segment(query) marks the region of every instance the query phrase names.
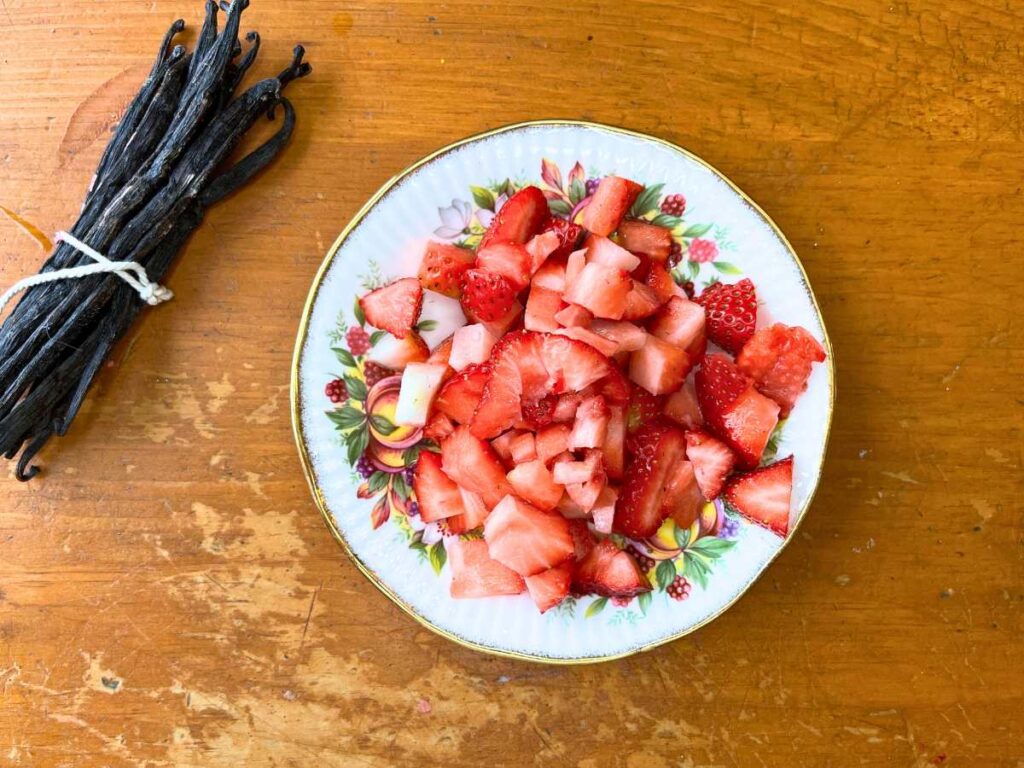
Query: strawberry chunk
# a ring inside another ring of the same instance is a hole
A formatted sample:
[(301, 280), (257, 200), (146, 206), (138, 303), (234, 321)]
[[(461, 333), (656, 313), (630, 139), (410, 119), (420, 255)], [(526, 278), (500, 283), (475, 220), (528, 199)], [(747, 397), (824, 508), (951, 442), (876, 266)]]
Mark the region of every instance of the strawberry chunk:
[(557, 262), (549, 259), (537, 270), (532, 279), (532, 290), (539, 288), (544, 288), (555, 292), (560, 295), (564, 292), (566, 284), (566, 264), (563, 262)]
[(792, 491), (793, 458), (789, 457), (773, 464), (736, 477), (726, 487), (722, 494), (727, 502), (746, 518), (767, 528), (781, 536), (785, 536), (789, 529), (789, 525)]
[(602, 448), (605, 468), (608, 476), (615, 480), (621, 480), (624, 474), (625, 456), (625, 444), (627, 432), (626, 423), (626, 412), (624, 406), (610, 406), (605, 438)]
[(513, 466), (511, 447), (512, 441), (521, 434), (518, 430), (510, 430), (489, 441), (495, 452), (503, 463), (508, 466)]
[(537, 233), (550, 215), (546, 199), (540, 189), (534, 186), (528, 186), (513, 195), (498, 211), (481, 240), (480, 249), (496, 242), (510, 242), (524, 244)]
[(570, 280), (567, 274), (567, 288), (563, 297), (565, 301), (579, 305), (587, 309), (596, 317), (617, 320), (622, 318), (627, 308), (627, 298), (632, 287), (632, 282), (627, 272), (604, 264), (591, 262), (585, 264), (574, 281)]
[(582, 225), (589, 231), (597, 235), (608, 236), (614, 232), (643, 189), (643, 186), (630, 180), (614, 176), (608, 176), (602, 179), (597, 189), (583, 213)]
[(591, 514), (595, 530), (606, 535), (612, 533), (615, 510), (618, 498), (618, 494), (610, 486), (605, 486), (602, 490), (591, 511)]
[(575, 504), (586, 513), (590, 514), (597, 503), (600, 496), (607, 484), (607, 475), (600, 469), (590, 480), (582, 483), (569, 484), (565, 486), (565, 491)]
[(441, 455), (427, 450), (421, 452), (414, 471), (413, 487), (418, 501), (423, 522), (428, 523), (456, 515), (465, 513), (458, 486), (442, 471)]
[(452, 337), (451, 349), (447, 363), (452, 368), (457, 371), (461, 371), (473, 364), (481, 364), (487, 361), (491, 351), (497, 340), (482, 324), (471, 324), (458, 329)]
[(476, 259), (474, 251), (454, 245), (430, 241), (427, 245), (425, 253), (420, 265), (418, 275), (421, 286), (426, 290), (430, 290), (454, 298), (460, 298), (462, 291), (462, 283), (465, 272), (472, 267)]
[(526, 588), (523, 577), (490, 557), (486, 541), (478, 539), (465, 539), (453, 538), (446, 541), (447, 560), (452, 574), (450, 593), (453, 598), (478, 598), (521, 594)]
[(565, 424), (554, 424), (539, 430), (536, 434), (536, 448), (538, 459), (546, 464), (550, 463), (552, 459), (568, 450), (568, 444), (571, 427)]
[(445, 414), (435, 410), (424, 429), (423, 433), (425, 438), (440, 444), (440, 442), (454, 431), (455, 423)]
[(582, 227), (560, 218), (550, 217), (542, 227), (542, 232), (553, 232), (559, 236), (559, 247), (549, 255), (549, 259), (565, 259), (575, 249), (583, 233)]
[(525, 578), (526, 587), (536, 606), (542, 614), (561, 603), (569, 594), (574, 566), (572, 562), (568, 561), (559, 566)]
[(531, 239), (526, 245), (526, 249), (531, 258), (530, 274), (533, 275), (559, 248), (561, 244), (561, 240), (558, 233), (549, 231), (545, 231)]
[(583, 327), (575, 326), (571, 327), (559, 328), (554, 331), (555, 334), (564, 336), (584, 343), (592, 347), (607, 357), (614, 355), (618, 349), (615, 343)]
[(734, 284), (714, 283), (706, 288), (694, 301), (704, 307), (706, 318), (706, 334), (709, 339), (723, 349), (733, 354), (738, 354), (744, 345), (754, 335), (757, 312), (757, 302), (755, 286), (748, 278)]
[(697, 399), (707, 428), (726, 443), (737, 453), (740, 466), (747, 468), (756, 467), (772, 432), (778, 423), (779, 405), (757, 392), (750, 379), (741, 372), (736, 365), (725, 356), (716, 354), (705, 357), (695, 379)]
[(668, 258), (672, 250), (673, 240), (670, 230), (654, 224), (638, 220), (628, 219), (621, 222), (618, 228), (617, 236), (620, 246), (633, 253), (641, 253), (656, 261), (665, 262)]
[(586, 240), (588, 262), (603, 264), (630, 273), (642, 264), (640, 259), (608, 238), (597, 235), (593, 235)]
[(530, 576), (557, 566), (574, 556), (575, 549), (568, 522), (559, 515), (544, 512), (511, 495), (507, 495), (495, 506), (484, 525), (484, 537), (492, 557), (523, 576)]
[(651, 323), (650, 328), (651, 334), (690, 353), (693, 358), (703, 357), (705, 344), (705, 317), (703, 307), (680, 296), (673, 296), (659, 311)]
[(490, 365), (485, 364), (469, 365), (443, 384), (434, 403), (434, 408), (459, 424), (469, 424), (480, 401), (487, 381), (490, 375)]
[(461, 303), (464, 312), (472, 319), (488, 323), (499, 321), (511, 311), (516, 301), (516, 290), (503, 275), (483, 269), (469, 269), (464, 275)]
[(575, 327), (588, 328), (593, 318), (593, 314), (584, 308), (574, 304), (569, 304), (554, 315), (554, 319), (558, 325), (568, 328)]
[(616, 347), (615, 353), (635, 351), (643, 347), (646, 342), (647, 334), (642, 328), (631, 322), (624, 321), (594, 320), (590, 324), (590, 330), (608, 340), (615, 343)]
[(450, 365), (450, 358), (453, 345), (454, 336), (450, 336), (444, 340), (433, 349), (426, 361), (427, 363), (448, 366)]
[(601, 448), (606, 440), (611, 412), (603, 397), (598, 395), (587, 398), (581, 402), (576, 412), (574, 425), (569, 440), (569, 448), (573, 450), (585, 448)]
[(582, 270), (586, 263), (586, 250), (583, 249), (575, 251), (567, 258), (565, 274), (565, 288), (573, 284), (578, 278)]
[(693, 380), (688, 378), (681, 389), (667, 397), (664, 406), (664, 412), (666, 416), (687, 429), (693, 429), (704, 424), (697, 400)]
[(523, 305), (518, 301), (513, 301), (512, 305), (506, 313), (497, 319), (492, 321), (482, 321), (487, 329), (495, 338), (500, 339), (507, 333), (519, 324), (523, 313)]
[(649, 286), (634, 279), (630, 291), (627, 295), (626, 308), (622, 319), (629, 321), (643, 320), (656, 313), (661, 305), (658, 294)]
[(481, 527), (489, 514), (489, 509), (479, 495), (460, 488), (460, 496), (466, 513), (446, 518), (440, 522), (442, 529), (446, 535), (459, 535), (471, 532)]
[(635, 432), (645, 425), (661, 416), (663, 411), (666, 400), (664, 396), (654, 395), (641, 387), (633, 385), (630, 389), (630, 394), (627, 412), (627, 431), (631, 433)]
[(566, 493), (560, 499), (556, 510), (567, 520), (571, 522), (584, 522), (590, 519), (591, 515), (583, 509)]
[(500, 275), (505, 278), (512, 287), (514, 292), (520, 291), (529, 284), (533, 267), (533, 257), (524, 245), (511, 242), (494, 242), (478, 250), (476, 268)]
[(420, 335), (414, 331), (409, 333), (403, 338), (396, 338), (390, 335), (385, 336), (374, 345), (367, 354), (367, 360), (381, 366), (398, 372), (404, 369), (408, 364), (428, 361), (431, 355), (429, 348)]
[(681, 429), (664, 421), (655, 421), (641, 428), (630, 440), (632, 458), (627, 467), (625, 480), (620, 493), (615, 516), (615, 531), (632, 538), (645, 538), (653, 535), (672, 511), (663, 494), (671, 472), (680, 460), (685, 458), (685, 435)]
[(573, 586), (578, 592), (601, 595), (608, 597), (632, 597), (651, 590), (651, 585), (631, 555), (621, 550), (608, 538), (597, 544), (576, 567), (573, 576)]
[(569, 520), (570, 533), (573, 539), (574, 545), (574, 560), (578, 562), (585, 558), (588, 553), (592, 550), (596, 543), (588, 525), (586, 521), (581, 519)]
[(712, 500), (718, 496), (728, 475), (732, 472), (736, 462), (736, 457), (726, 444), (701, 429), (686, 432), (687, 458), (694, 467), (696, 480), (705, 499)]
[(459, 426), (441, 445), (443, 470), (449, 477), (465, 490), (479, 494), (488, 508), (492, 508), (506, 495), (512, 491), (504, 470), (493, 448), (487, 443), (473, 436), (467, 427)]
[(597, 451), (589, 451), (583, 460), (575, 460), (571, 453), (563, 454), (562, 457), (557, 457), (552, 469), (555, 482), (564, 485), (585, 483), (600, 476), (603, 472), (601, 452)]
[(422, 308), (423, 290), (417, 278), (404, 278), (372, 291), (359, 299), (359, 303), (367, 322), (374, 327), (387, 331), (398, 339), (403, 339), (410, 334), (417, 322)]
[(781, 324), (776, 324), (768, 328), (757, 331), (745, 344), (736, 360), (737, 366), (752, 379), (756, 388), (781, 406), (780, 417), (788, 416), (800, 395), (806, 390), (813, 363), (824, 362), (826, 356), (821, 344), (802, 327), (791, 327)]
[(663, 305), (673, 297), (678, 295), (682, 292), (673, 279), (669, 270), (664, 264), (657, 262), (651, 262), (646, 272), (644, 283), (655, 293), (659, 306)]
[(525, 312), (524, 325), (527, 330), (534, 331), (556, 331), (560, 326), (557, 320), (557, 315), (565, 305), (560, 293), (534, 284), (528, 295)]
[(643, 347), (632, 354), (630, 358), (629, 376), (632, 381), (651, 393), (657, 395), (669, 394), (680, 389), (696, 360), (691, 358), (686, 351), (655, 336), (649, 336)]
[(662, 503), (677, 526), (683, 529), (689, 528), (698, 518), (704, 503), (704, 498), (696, 479), (693, 465), (688, 461), (681, 458), (669, 473), (668, 480), (663, 491)]
[(513, 438), (509, 445), (510, 454), (513, 462), (517, 465), (537, 459), (535, 435), (531, 432), (523, 432)]
[(548, 511), (556, 508), (563, 494), (563, 486), (555, 482), (552, 473), (540, 459), (516, 465), (507, 475), (508, 480), (517, 495), (539, 509)]

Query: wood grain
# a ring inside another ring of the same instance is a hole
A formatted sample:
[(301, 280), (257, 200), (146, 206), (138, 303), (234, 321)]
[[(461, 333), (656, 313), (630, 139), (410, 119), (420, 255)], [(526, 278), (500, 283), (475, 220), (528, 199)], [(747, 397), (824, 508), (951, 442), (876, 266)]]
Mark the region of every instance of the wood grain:
[[(169, 281), (178, 300), (146, 315), (100, 381), (70, 436), (44, 453), (45, 476), (28, 486), (0, 480), (0, 763), (21, 766), (575, 766), (1024, 766), (1024, 488), (1021, 484), (1024, 360), (1021, 320), (1024, 134), (1024, 6), (1004, 0), (875, 0), (687, 2), (359, 2), (255, 0), (247, 20), (264, 38), (263, 72), (278, 70), (296, 40), (306, 44), (316, 72), (292, 91), (301, 119), (292, 149), (259, 183), (213, 211)], [(769, 573), (725, 616), (694, 635), (637, 658), (592, 668), (549, 668), (479, 655), (432, 635), (401, 614), (345, 560), (311, 503), (291, 440), (287, 400), (291, 348), (303, 300), (326, 246), (376, 187), (423, 154), (462, 136), (501, 124), (541, 117), (580, 117), (653, 133), (688, 147), (725, 171), (778, 221), (804, 259), (836, 346), (839, 400), (823, 485), (805, 526)], [(180, 14), (197, 23), (201, 3), (0, 0), (0, 204), (49, 234), (71, 222), (108, 133), (146, 68), (165, 25)], [(44, 252), (16, 223), (0, 217), (0, 286), (35, 270)]]

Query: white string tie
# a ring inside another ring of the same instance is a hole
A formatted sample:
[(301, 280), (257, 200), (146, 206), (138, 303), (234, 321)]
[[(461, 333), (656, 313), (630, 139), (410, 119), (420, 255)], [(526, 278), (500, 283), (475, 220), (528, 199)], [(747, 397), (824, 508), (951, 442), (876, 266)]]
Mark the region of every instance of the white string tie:
[(115, 274), (131, 286), (145, 303), (153, 307), (173, 298), (173, 293), (165, 287), (150, 281), (144, 268), (135, 261), (113, 262), (69, 233), (61, 231), (56, 234), (55, 243), (65, 242), (92, 259), (94, 263), (54, 271), (39, 273), (25, 278), (12, 285), (0, 298), (0, 313), (15, 295), (32, 287), (48, 283), (106, 273)]

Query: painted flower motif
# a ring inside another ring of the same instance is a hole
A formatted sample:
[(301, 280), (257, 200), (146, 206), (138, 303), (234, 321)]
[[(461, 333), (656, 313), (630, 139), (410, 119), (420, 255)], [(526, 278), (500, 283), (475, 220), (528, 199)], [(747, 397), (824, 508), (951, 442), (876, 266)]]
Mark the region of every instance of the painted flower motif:
[(734, 518), (726, 515), (720, 529), (718, 535), (720, 538), (733, 539), (737, 537), (739, 533), (740, 525), (738, 521)]
[(714, 241), (699, 238), (695, 238), (689, 243), (688, 257), (689, 261), (697, 263), (706, 263), (715, 261), (719, 253), (718, 247)]
[(481, 227), (486, 230), (490, 225), (497, 214), (508, 200), (508, 195), (503, 193), (496, 198), (493, 211), (483, 208), (476, 210), (476, 218)]
[(434, 230), (434, 234), (444, 239), (455, 239), (466, 231), (472, 218), (472, 206), (466, 201), (453, 199), (450, 206), (446, 208), (439, 208), (438, 212), (442, 225)]
[(423, 527), (422, 532), (421, 539), (423, 543), (428, 546), (432, 545), (443, 539), (443, 536), (438, 525), (436, 524), (428, 524)]

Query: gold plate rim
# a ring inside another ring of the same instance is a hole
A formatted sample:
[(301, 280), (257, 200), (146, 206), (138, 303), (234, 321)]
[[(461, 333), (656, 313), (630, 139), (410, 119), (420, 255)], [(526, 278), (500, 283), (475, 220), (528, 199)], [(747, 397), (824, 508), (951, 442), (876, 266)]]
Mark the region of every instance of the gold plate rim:
[[(771, 217), (727, 176), (714, 166), (683, 147), (658, 137), (629, 129), (597, 122), (571, 119), (546, 119), (512, 123), (469, 136), (444, 146), (425, 156), (386, 181), (360, 209), (344, 228), (326, 254), (314, 278), (303, 309), (292, 360), (290, 384), (290, 403), (293, 434), (306, 480), (320, 513), (332, 535), (358, 569), (373, 585), (404, 612), (429, 630), (463, 647), (501, 657), (561, 666), (603, 663), (645, 652), (687, 636), (720, 617), (742, 598), (789, 545), (804, 519), (818, 491), (830, 442), (836, 393), (834, 351), (822, 313), (805, 268), (791, 243)], [(308, 338), (310, 317), (324, 278), (335, 257), (347, 238), (384, 196), (400, 182), (434, 160), (463, 146), (501, 134), (534, 127), (572, 127), (603, 131), (652, 142), (667, 148), (704, 167), (727, 184), (751, 209), (765, 221), (785, 247), (797, 267), (821, 329), (826, 350), (829, 393), (828, 411), (820, 465), (808, 498), (798, 512), (796, 523), (779, 548), (747, 582), (732, 600), (697, 624), (648, 644), (605, 656), (565, 658), (544, 656), (496, 648), (472, 641), (442, 629), (417, 612), (389, 588), (352, 550), (338, 527), (318, 484), (307, 449), (301, 418), (300, 373), (302, 353)]]

